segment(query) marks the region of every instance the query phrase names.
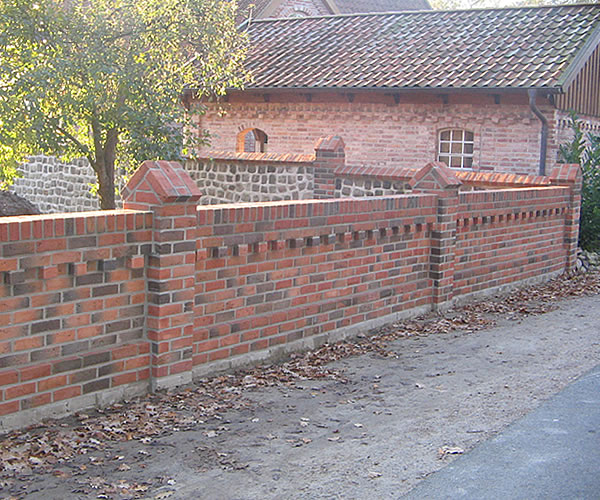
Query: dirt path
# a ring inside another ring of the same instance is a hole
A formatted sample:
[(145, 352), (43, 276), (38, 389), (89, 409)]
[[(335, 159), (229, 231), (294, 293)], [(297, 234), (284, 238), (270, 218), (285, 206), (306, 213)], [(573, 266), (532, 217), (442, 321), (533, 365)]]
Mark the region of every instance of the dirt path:
[[(514, 304), (504, 312), (502, 299), (493, 308), (503, 314), (476, 316), (484, 323), (492, 317), (498, 322), (496, 327), (479, 330), (405, 336), (374, 352), (338, 360), (326, 368), (343, 376), (344, 380), (328, 378), (303, 380), (290, 374), (290, 382), (269, 387), (252, 388), (257, 378), (251, 374), (242, 379), (245, 390), (232, 384), (220, 389), (236, 395), (232, 409), (215, 413), (200, 423), (190, 417), (165, 435), (102, 443), (51, 464), (30, 462), (33, 468), (4, 476), (0, 498), (112, 498), (193, 499), (398, 498), (417, 484), (420, 480), (450, 462), (457, 453), (471, 449), (535, 407), (600, 361), (600, 295), (558, 301), (556, 310), (538, 315), (522, 315)], [(82, 419), (55, 424), (61, 432), (73, 432)], [(83, 432), (81, 440), (93, 439)]]

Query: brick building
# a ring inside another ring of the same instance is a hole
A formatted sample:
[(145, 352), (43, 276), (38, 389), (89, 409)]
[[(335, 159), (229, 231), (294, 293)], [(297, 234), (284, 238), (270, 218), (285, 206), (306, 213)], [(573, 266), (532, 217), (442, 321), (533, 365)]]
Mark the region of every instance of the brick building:
[(253, 44), (246, 63), (255, 79), (244, 91), (232, 91), (221, 102), (201, 102), (207, 108), (198, 125), (212, 134), (210, 150), (224, 151), (312, 153), (316, 138), (331, 133), (342, 137), (346, 145), (346, 164), (357, 166), (415, 167), (436, 159), (457, 168), (534, 174), (550, 172), (557, 160), (558, 146), (569, 138), (568, 110), (576, 110), (588, 131), (600, 131), (600, 5), (575, 5), (569, 6), (451, 11), (420, 10), (394, 13), (344, 14), (299, 18), (253, 20), (246, 24)]
[(324, 15), (331, 15), (373, 12), (394, 12), (408, 10), (431, 10), (428, 0), (240, 0), (238, 6), (240, 21), (248, 19), (271, 18), (302, 17)]

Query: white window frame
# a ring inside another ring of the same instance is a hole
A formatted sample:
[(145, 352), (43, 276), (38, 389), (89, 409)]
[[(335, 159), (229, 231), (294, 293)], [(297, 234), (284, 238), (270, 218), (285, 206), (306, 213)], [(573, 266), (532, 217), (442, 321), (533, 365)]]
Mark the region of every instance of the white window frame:
[(470, 130), (459, 128), (448, 128), (438, 131), (438, 152), (437, 159), (452, 168), (461, 169), (472, 169), (474, 156), (474, 133)]

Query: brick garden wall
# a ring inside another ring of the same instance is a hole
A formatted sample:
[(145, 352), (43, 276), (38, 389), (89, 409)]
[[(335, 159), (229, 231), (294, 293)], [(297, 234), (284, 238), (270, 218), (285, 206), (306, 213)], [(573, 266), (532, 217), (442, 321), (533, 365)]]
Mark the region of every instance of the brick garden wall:
[(196, 263), (196, 323), (194, 331), (194, 365), (213, 361), (296, 341), (383, 317), (390, 319), (394, 314), (431, 304), (431, 284), (429, 274), (429, 255), (431, 228), (436, 220), (436, 198), (432, 195), (413, 195), (361, 200), (331, 200), (264, 204), (260, 206), (238, 206), (204, 207), (198, 212), (200, 233), (198, 256)]
[(563, 244), (565, 214), (569, 207), (569, 192), (561, 188), (540, 188), (536, 189), (505, 191), (479, 191), (459, 194), (459, 215), (455, 250), (454, 295), (458, 296), (507, 284), (518, 280), (562, 271), (564, 265), (565, 249)]
[[(341, 141), (328, 137), (315, 157), (316, 187), (323, 199), (210, 206), (199, 206), (200, 191), (181, 165), (165, 162), (145, 162), (124, 189), (125, 211), (0, 218), (0, 430), (89, 406), (100, 405), (147, 391), (184, 384), (211, 371), (237, 366), (374, 328), (406, 314), (447, 307), (460, 296), (521, 282), (531, 276), (546, 278), (573, 266), (576, 252), (580, 180), (578, 167), (563, 166), (543, 181), (544, 187), (461, 193), (462, 180), (452, 171), (438, 164), (430, 164), (404, 179), (413, 193), (361, 199), (333, 199), (335, 175), (326, 175), (340, 167)], [(496, 178), (499, 183), (519, 182), (515, 176)], [(490, 176), (468, 182), (493, 184)]]
[(33, 409), (51, 403), (68, 405), (68, 399), (80, 397), (83, 404), (95, 403), (95, 394), (102, 390), (148, 380), (148, 343), (145, 337), (146, 274), (143, 254), (149, 251), (149, 228), (152, 223), (151, 214), (112, 211), (81, 214), (10, 217), (0, 220), (1, 261), (0, 312), (0, 414)]

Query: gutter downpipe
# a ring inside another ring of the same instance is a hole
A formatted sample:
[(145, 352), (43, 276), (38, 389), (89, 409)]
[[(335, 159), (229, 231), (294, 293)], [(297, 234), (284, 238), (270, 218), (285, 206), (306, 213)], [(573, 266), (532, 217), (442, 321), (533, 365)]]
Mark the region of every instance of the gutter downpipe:
[(537, 89), (529, 89), (528, 92), (530, 109), (540, 121), (542, 126), (541, 131), (540, 157), (539, 160), (539, 176), (546, 176), (546, 162), (547, 150), (548, 128), (548, 121), (536, 105)]

